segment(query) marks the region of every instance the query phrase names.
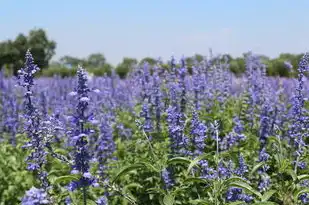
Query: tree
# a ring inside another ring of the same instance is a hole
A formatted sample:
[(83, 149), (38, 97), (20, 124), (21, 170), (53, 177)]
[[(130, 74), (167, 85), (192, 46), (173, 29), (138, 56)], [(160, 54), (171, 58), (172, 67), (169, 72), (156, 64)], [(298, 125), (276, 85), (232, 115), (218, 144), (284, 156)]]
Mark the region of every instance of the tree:
[(193, 58), (198, 62), (202, 62), (204, 59), (204, 57), (203, 56), (199, 54), (195, 54)]
[(103, 54), (99, 53), (96, 53), (89, 55), (87, 61), (87, 65), (91, 67), (97, 68), (104, 67), (102, 66), (106, 63), (106, 59)]
[(37, 65), (41, 68), (47, 68), (50, 60), (55, 53), (56, 44), (54, 41), (48, 40), (46, 33), (43, 29), (30, 30), (28, 37), (24, 34), (20, 34), (16, 37), (14, 41), (10, 40), (5, 41), (0, 43), (0, 70), (3, 65), (7, 65), (12, 69), (14, 74), (16, 75), (18, 70), (23, 66), (24, 58), (27, 49), (30, 49), (33, 56)]
[(56, 43), (57, 42), (48, 40), (47, 36), (44, 30), (42, 29), (38, 29), (34, 30), (31, 30), (28, 37), (28, 46), (31, 50), (32, 55), (33, 55), (37, 65), (41, 68), (47, 68), (49, 64), (49, 62), (53, 55), (55, 54)]
[(117, 65), (116, 69), (116, 73), (122, 78), (125, 78), (129, 72), (130, 72), (134, 69), (132, 68), (139, 62), (136, 59), (132, 58), (124, 57), (122, 62), (121, 63)]
[(68, 55), (61, 57), (60, 60), (59, 60), (62, 65), (69, 65), (71, 67), (77, 67), (79, 65), (86, 66), (87, 62), (83, 59), (77, 58), (78, 57), (66, 56)]
[(140, 65), (142, 65), (146, 62), (150, 65), (154, 65), (158, 62), (156, 60), (150, 57), (146, 57), (144, 58), (140, 61)]
[[(18, 58), (20, 54), (20, 51), (14, 46), (14, 42), (11, 41), (11, 40), (7, 40), (9, 41), (3, 42), (0, 45), (0, 67), (3, 67), (5, 64), (8, 67), (13, 69), (13, 73), (16, 74), (17, 74), (17, 70), (19, 69), (22, 64), (21, 61), (22, 63), (23, 57), (22, 59)], [(18, 66), (20, 67), (17, 67)]]
[(245, 63), (244, 58), (237, 57), (239, 58), (232, 59), (230, 62), (230, 70), (237, 75), (241, 74), (241, 73), (245, 72)]

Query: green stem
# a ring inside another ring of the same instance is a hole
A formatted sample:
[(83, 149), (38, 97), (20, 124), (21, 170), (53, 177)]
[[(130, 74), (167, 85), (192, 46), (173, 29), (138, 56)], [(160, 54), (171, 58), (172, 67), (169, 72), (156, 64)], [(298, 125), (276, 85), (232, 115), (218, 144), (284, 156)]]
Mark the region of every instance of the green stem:
[(154, 158), (156, 158), (156, 156), (154, 152), (154, 150), (151, 143), (149, 138), (144, 130), (143, 129), (143, 134), (145, 137), (149, 145), (150, 150)]
[(83, 186), (83, 204), (86, 205), (87, 205), (87, 197), (86, 190), (86, 186)]

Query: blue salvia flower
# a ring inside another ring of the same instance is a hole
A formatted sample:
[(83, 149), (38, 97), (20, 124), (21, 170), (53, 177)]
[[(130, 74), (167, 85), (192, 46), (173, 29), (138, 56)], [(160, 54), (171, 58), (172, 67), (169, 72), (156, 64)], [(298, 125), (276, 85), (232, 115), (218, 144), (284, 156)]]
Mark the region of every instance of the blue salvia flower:
[(170, 104), (173, 107), (178, 111), (179, 109), (179, 107), (177, 95), (176, 85), (171, 83), (169, 85)]
[(270, 98), (266, 98), (265, 102), (263, 103), (262, 110), (260, 116), (260, 125), (259, 134), (259, 138), (261, 145), (261, 147), (264, 147), (266, 143), (267, 137), (270, 135), (271, 131), (271, 127), (269, 126), (273, 125), (270, 123), (271, 119), (270, 117), (270, 113), (272, 110), (271, 106), (270, 105), (268, 99)]
[(259, 162), (266, 162), (269, 158), (270, 156), (266, 151), (265, 147), (263, 147), (259, 154)]
[(147, 62), (145, 62), (143, 68), (143, 73), (141, 81), (142, 81), (142, 99), (144, 100), (148, 100), (148, 104), (150, 102), (151, 98), (151, 94), (149, 86), (150, 80), (150, 75), (149, 66)]
[(244, 191), (240, 188), (230, 187), (232, 188), (229, 188), (226, 195), (226, 199), (228, 202), (243, 201), (247, 203), (251, 203), (249, 202), (253, 201), (253, 197), (250, 195), (248, 195), (242, 192)]
[(71, 142), (74, 147), (72, 173), (80, 173), (81, 177), (79, 181), (75, 181), (71, 182), (68, 188), (72, 191), (78, 188), (83, 188), (83, 199), (86, 200), (86, 187), (90, 185), (95, 183), (95, 180), (91, 174), (89, 173), (91, 157), (88, 148), (88, 143), (90, 131), (85, 127), (86, 123), (89, 123), (89, 117), (86, 113), (88, 109), (90, 99), (89, 98), (89, 94), (90, 90), (87, 83), (88, 80), (86, 71), (80, 66), (78, 66), (77, 76), (78, 78), (77, 84), (76, 91), (72, 92), (71, 95), (77, 95), (78, 102), (76, 107), (75, 114), (73, 118), (73, 121), (75, 125), (74, 129), (67, 133), (71, 135)]
[(153, 95), (152, 99), (153, 99), (152, 105), (153, 105), (155, 109), (156, 127), (157, 132), (160, 132), (161, 128), (160, 126), (161, 122), (161, 109), (162, 111), (161, 101), (162, 95), (160, 87), (161, 85), (161, 81), (158, 72), (158, 67), (156, 66), (154, 67), (153, 82), (153, 90), (152, 95)]
[(229, 188), (229, 190), (227, 192), (226, 196), (226, 200), (229, 202), (233, 202), (239, 200), (240, 196), (239, 198), (240, 194), (242, 194), (242, 189), (240, 188)]
[(216, 178), (217, 177), (217, 173), (216, 170), (209, 166), (208, 161), (206, 160), (200, 160), (198, 164), (200, 165), (201, 169), (201, 175), (200, 177), (205, 179), (212, 180)]
[(237, 175), (242, 177), (247, 173), (249, 172), (248, 168), (246, 164), (242, 154), (239, 154), (239, 159), (238, 159), (239, 161), (238, 168), (233, 172)]
[(264, 174), (263, 176), (262, 174), (262, 177), (259, 183), (258, 188), (261, 192), (264, 192), (268, 190), (270, 186), (271, 181), (269, 176)]
[[(302, 154), (303, 150), (306, 145), (303, 139), (303, 129), (305, 126), (303, 111), (304, 107), (303, 85), (304, 83), (304, 72), (308, 71), (309, 69), (309, 55), (307, 52), (302, 58), (299, 64), (298, 69), (298, 84), (296, 90), (296, 94), (293, 100), (292, 110), (293, 118), (292, 126), (290, 130), (290, 137), (292, 138), (292, 142), (296, 149), (296, 153), (298, 157)], [(298, 166), (297, 164), (294, 166)]]
[(72, 205), (72, 201), (70, 197), (69, 196), (65, 198), (65, 205)]
[(304, 204), (309, 204), (309, 194), (307, 193), (302, 193), (301, 195), (300, 193), (299, 200)]
[(40, 189), (33, 187), (30, 190), (26, 191), (26, 193), (24, 197), (22, 199), (21, 204), (24, 205), (36, 205), (51, 204), (51, 200), (49, 199), (48, 194), (43, 190), (45, 189)]
[(108, 200), (106, 196), (103, 196), (101, 197), (96, 201), (97, 205), (108, 205)]
[(199, 71), (199, 67), (193, 66), (192, 68), (193, 74), (192, 78), (193, 84), (194, 100), (194, 106), (196, 110), (198, 110), (200, 109), (200, 105), (199, 98), (200, 100), (201, 91), (204, 89), (203, 84), (201, 77), (201, 73)]
[(299, 161), (301, 162), (298, 162), (298, 167), (301, 169), (306, 169), (307, 165), (307, 163), (303, 161)]
[(1, 69), (0, 70), (0, 90), (3, 91), (4, 91), (5, 86), (4, 83), (4, 75)]
[(46, 163), (46, 157), (47, 153), (45, 150), (45, 142), (44, 138), (41, 133), (41, 120), (38, 111), (35, 107), (32, 99), (33, 95), (32, 87), (34, 86), (34, 75), (39, 69), (35, 64), (32, 56), (29, 50), (26, 53), (26, 59), (25, 63), (24, 68), (18, 71), (18, 76), (19, 82), (18, 80), (19, 85), (25, 88), (26, 92), (24, 96), (24, 112), (25, 126), (25, 130), (30, 141), (23, 146), (25, 148), (31, 149), (32, 152), (30, 154), (26, 159), (28, 166), (28, 170), (37, 171), (43, 187), (45, 190), (48, 186), (47, 173), (42, 170), (43, 165)]
[(97, 141), (96, 154), (96, 159), (98, 160), (99, 164), (99, 173), (102, 178), (102, 179), (106, 180), (105, 172), (107, 167), (106, 166), (107, 163), (111, 158), (116, 148), (115, 141), (114, 143), (113, 136), (113, 129), (111, 125), (111, 123), (108, 117), (104, 116), (100, 125), (100, 134)]
[[(264, 147), (260, 150), (259, 154), (259, 158), (258, 162), (267, 162), (270, 156), (266, 151), (265, 147)], [(270, 167), (268, 167), (270, 166), (266, 164), (264, 165), (258, 170), (259, 174), (262, 174), (268, 171)]]
[(263, 84), (264, 74), (263, 70), (265, 67), (265, 65), (261, 63), (260, 59), (257, 55), (253, 55), (250, 51), (246, 56), (245, 61), (246, 67), (246, 71), (248, 83), (248, 90), (249, 96), (248, 103), (249, 107), (247, 111), (247, 119), (249, 123), (251, 130), (253, 127), (255, 115), (256, 106), (259, 106), (262, 102)]
[(123, 137), (127, 139), (131, 137), (132, 135), (132, 130), (130, 128), (126, 128), (122, 123), (120, 123), (116, 125), (116, 127), (118, 131), (118, 135), (121, 137)]
[(185, 59), (183, 57), (181, 60), (181, 66), (178, 70), (179, 74), (179, 81), (180, 95), (180, 112), (183, 113), (185, 112), (186, 106), (186, 91), (185, 78), (187, 70), (185, 63)]
[(222, 71), (224, 83), (223, 84), (223, 97), (225, 101), (229, 96), (231, 92), (232, 80), (232, 73), (230, 71), (230, 65), (229, 65), (227, 57), (225, 56), (224, 60), (224, 64), (222, 65), (223, 69), (223, 73)]
[(3, 103), (3, 108), (6, 107), (5, 112), (1, 113), (3, 114), (4, 122), (3, 131), (6, 132), (10, 133), (10, 142), (14, 147), (16, 144), (16, 135), (18, 131), (19, 125), (19, 112), (20, 110), (19, 105), (17, 101), (17, 99), (15, 95), (8, 95), (6, 98), (5, 103)]
[(242, 121), (237, 117), (234, 117), (233, 122), (234, 122), (234, 126), (232, 131), (230, 132), (221, 140), (220, 147), (221, 150), (227, 150), (236, 145), (240, 142), (246, 139), (246, 137), (243, 133), (244, 129)]
[[(304, 204), (309, 204), (309, 194), (307, 193), (304, 193), (300, 194), (300, 195), (298, 199)], [(300, 186), (304, 188), (308, 188), (309, 186), (309, 180), (303, 180), (302, 182), (301, 180)]]
[(206, 137), (206, 133), (207, 129), (206, 125), (199, 120), (198, 113), (195, 111), (193, 111), (193, 113), (191, 123), (191, 127), (192, 143), (195, 148), (194, 153), (196, 156), (200, 155), (203, 153), (206, 146), (205, 141)]
[(188, 145), (188, 139), (184, 134), (184, 123), (182, 119), (182, 114), (176, 111), (177, 108), (173, 107), (169, 107), (167, 111), (168, 115), (167, 119), (169, 132), (170, 142), (171, 149), (172, 155), (179, 154), (187, 154), (185, 153), (189, 150), (186, 150), (186, 146)]
[(231, 177), (233, 173), (232, 161), (230, 160), (227, 165), (226, 167), (222, 161), (219, 162), (218, 167), (218, 177), (222, 179), (226, 179)]
[(46, 95), (46, 91), (42, 91), (40, 94), (40, 100), (41, 112), (43, 119), (46, 119), (47, 118), (48, 112), (47, 102), (45, 101), (47, 101), (46, 97), (47, 99)]
[(164, 183), (164, 187), (166, 190), (171, 188), (173, 185), (174, 184), (172, 179), (170, 171), (166, 168), (162, 170), (161, 175), (162, 179)]
[(147, 102), (144, 102), (141, 113), (140, 112), (140, 117), (143, 117), (144, 119), (143, 128), (145, 132), (149, 132), (153, 131), (153, 126), (151, 116), (149, 105)]

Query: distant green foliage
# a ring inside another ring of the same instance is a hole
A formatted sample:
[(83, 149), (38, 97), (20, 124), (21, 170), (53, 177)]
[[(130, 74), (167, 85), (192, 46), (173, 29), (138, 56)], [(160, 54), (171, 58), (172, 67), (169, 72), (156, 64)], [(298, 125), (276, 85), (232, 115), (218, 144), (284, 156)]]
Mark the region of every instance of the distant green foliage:
[[(41, 75), (48, 76), (58, 75), (62, 77), (73, 76), (75, 70), (68, 69), (67, 67), (76, 68), (78, 64), (83, 66), (96, 76), (102, 76), (106, 74), (110, 74), (114, 68), (116, 72), (121, 78), (125, 78), (135, 65), (141, 65), (146, 62), (152, 66), (156, 64), (156, 59), (149, 57), (145, 57), (139, 61), (133, 58), (124, 57), (121, 63), (115, 66), (109, 65), (103, 53), (95, 53), (91, 54), (86, 58), (80, 58), (66, 55), (60, 58), (59, 62), (50, 63), (51, 58), (54, 56), (56, 47), (56, 42), (48, 39), (46, 32), (42, 29), (34, 29), (29, 32), (28, 36), (20, 34), (13, 40), (11, 40), (0, 42), (0, 71), (4, 66), (6, 75), (16, 75), (17, 71), (23, 65), (24, 55), (27, 49), (30, 48), (35, 60), (35, 63), (43, 70)], [(263, 61), (267, 67), (267, 74), (271, 76), (294, 77), (296, 72), (292, 73), (284, 66), (284, 61), (290, 61), (296, 71), (300, 59), (303, 54), (299, 54), (281, 53), (278, 58), (271, 59), (266, 56), (262, 56)], [(224, 54), (224, 55), (230, 65), (230, 70), (237, 75), (241, 74), (245, 71), (244, 56), (234, 58), (228, 54)], [(190, 73), (193, 62), (201, 62), (207, 58), (200, 54), (196, 54), (191, 57), (186, 57), (186, 62)]]

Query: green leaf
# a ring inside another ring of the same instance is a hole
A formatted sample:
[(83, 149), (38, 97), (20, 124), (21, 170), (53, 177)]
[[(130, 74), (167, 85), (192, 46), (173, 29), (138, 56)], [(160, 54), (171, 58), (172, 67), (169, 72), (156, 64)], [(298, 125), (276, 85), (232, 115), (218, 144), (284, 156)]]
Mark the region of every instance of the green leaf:
[(174, 157), (176, 158), (169, 159), (167, 162), (168, 165), (173, 164), (178, 164), (176, 163), (185, 164), (190, 164), (191, 162), (191, 160), (187, 158), (183, 157)]
[(208, 183), (207, 179), (205, 179), (197, 177), (191, 177), (187, 178), (184, 182), (185, 183), (190, 183), (191, 182), (196, 183), (200, 183), (207, 184)]
[(141, 164), (145, 164), (143, 165), (149, 169), (150, 170), (158, 173), (161, 171), (152, 165), (146, 162), (141, 162)]
[(91, 200), (88, 199), (87, 201), (87, 205), (97, 205), (97, 203), (95, 201)]
[(54, 183), (56, 184), (65, 183), (65, 184), (70, 182), (71, 181), (78, 180), (80, 179), (76, 176), (78, 175), (66, 175), (64, 176), (56, 177), (53, 182)]
[(309, 188), (301, 188), (303, 189), (298, 191), (294, 194), (293, 198), (294, 196), (294, 201), (296, 201), (297, 202), (300, 195), (304, 193), (309, 193)]
[(143, 186), (138, 183), (131, 183), (129, 184), (125, 186), (124, 186), (123, 190), (124, 188), (124, 191), (128, 190), (132, 188), (143, 188)]
[(198, 204), (206, 205), (210, 205), (210, 203), (206, 200), (200, 199), (196, 199), (194, 200), (190, 200), (190, 202), (189, 200), (190, 204), (195, 205), (200, 205)]
[(163, 201), (164, 205), (174, 205), (175, 200), (173, 195), (167, 194), (169, 195), (165, 195), (163, 199)]
[(261, 200), (262, 202), (266, 202), (272, 195), (276, 193), (276, 190), (270, 190), (266, 192), (265, 192), (262, 197)]
[(253, 203), (253, 205), (279, 205), (277, 203), (273, 202), (255, 202), (257, 203)]
[(166, 193), (161, 189), (159, 188), (150, 188), (148, 189), (147, 190), (148, 193), (153, 193), (162, 194), (162, 195)]
[(304, 175), (297, 176), (297, 179), (300, 181), (305, 179), (309, 179), (309, 175), (308, 174), (304, 174)]
[(247, 183), (238, 181), (234, 182), (233, 182), (229, 184), (231, 186), (245, 189), (246, 190), (249, 192), (250, 192), (257, 196), (261, 199), (262, 197), (262, 195)]
[(116, 176), (110, 181), (113, 183), (120, 177), (130, 172), (131, 171), (141, 168), (143, 168), (146, 166), (142, 163), (138, 163), (136, 164), (130, 165), (125, 167), (120, 171), (116, 174)]
[(253, 167), (252, 171), (250, 172), (250, 176), (251, 176), (261, 167), (265, 164), (265, 162), (261, 162), (259, 163)]
[(291, 176), (294, 182), (295, 181), (297, 180), (297, 176), (294, 171), (294, 170), (290, 169), (286, 170), (285, 172)]
[(241, 205), (246, 203), (242, 201), (236, 201), (234, 202), (229, 203), (226, 205)]
[(230, 183), (237, 182), (242, 182), (246, 183), (248, 182), (244, 179), (240, 177), (234, 176), (232, 177), (231, 177), (225, 180), (224, 182), (224, 186), (230, 186)]
[(199, 156), (193, 160), (191, 162), (188, 167), (187, 172), (186, 176), (187, 174), (188, 176), (192, 168), (196, 166), (197, 164), (198, 166), (198, 162), (203, 159), (207, 157), (209, 154), (209, 153), (205, 154), (204, 154), (200, 156)]

